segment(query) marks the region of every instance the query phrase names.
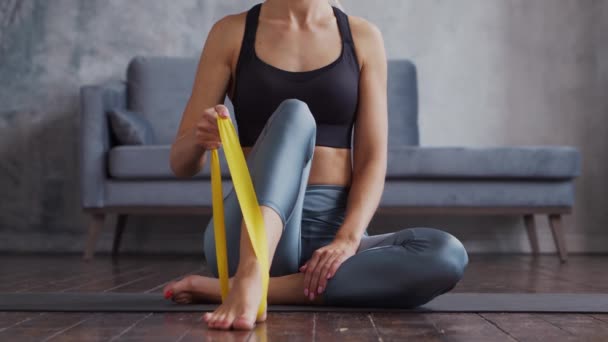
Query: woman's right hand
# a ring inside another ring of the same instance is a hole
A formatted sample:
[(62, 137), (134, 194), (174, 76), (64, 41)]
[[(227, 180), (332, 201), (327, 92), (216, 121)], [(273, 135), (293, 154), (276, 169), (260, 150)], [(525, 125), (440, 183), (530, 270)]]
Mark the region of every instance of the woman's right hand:
[(195, 137), (197, 145), (201, 146), (206, 150), (218, 149), (221, 145), (221, 142), (217, 122), (219, 116), (225, 118), (231, 119), (228, 109), (225, 105), (220, 104), (204, 110), (195, 127)]

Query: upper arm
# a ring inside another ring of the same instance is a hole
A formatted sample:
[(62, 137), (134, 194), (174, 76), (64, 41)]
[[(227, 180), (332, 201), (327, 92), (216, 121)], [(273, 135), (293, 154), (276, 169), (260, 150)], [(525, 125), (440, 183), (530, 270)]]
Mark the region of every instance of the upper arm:
[(231, 67), (235, 52), (234, 53), (235, 44), (238, 40), (239, 36), (238, 31), (238, 14), (226, 16), (214, 23), (208, 35), (201, 53), (197, 68), (191, 95), (188, 101), (182, 116), (177, 134), (178, 137), (190, 130), (194, 128), (199, 117), (205, 109), (212, 107), (218, 104), (223, 104), (231, 78)]
[(360, 18), (355, 17), (351, 22), (353, 37), (359, 58), (361, 62), (361, 69), (359, 85), (359, 102), (354, 135), (353, 162), (355, 171), (363, 163), (370, 160), (381, 163), (386, 167), (388, 135), (387, 74), (387, 61), (382, 34), (376, 26)]

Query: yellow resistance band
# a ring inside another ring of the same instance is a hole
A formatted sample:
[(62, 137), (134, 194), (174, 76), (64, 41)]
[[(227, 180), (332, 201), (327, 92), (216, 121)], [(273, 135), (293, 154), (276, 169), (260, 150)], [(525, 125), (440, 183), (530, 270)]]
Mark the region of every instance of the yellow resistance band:
[[(262, 268), (262, 298), (258, 313), (258, 319), (266, 311), (266, 307), (269, 278), (269, 266), (267, 240), (263, 217), (259, 206), (246, 161), (242, 152), (237, 133), (230, 119), (218, 117), (217, 121), (220, 137), (229, 169), (249, 238), (256, 256)], [(212, 202), (217, 263), (221, 289), (222, 301), (225, 301), (229, 292), (228, 265), (225, 227), (222, 186), (218, 149), (213, 149), (211, 157)]]

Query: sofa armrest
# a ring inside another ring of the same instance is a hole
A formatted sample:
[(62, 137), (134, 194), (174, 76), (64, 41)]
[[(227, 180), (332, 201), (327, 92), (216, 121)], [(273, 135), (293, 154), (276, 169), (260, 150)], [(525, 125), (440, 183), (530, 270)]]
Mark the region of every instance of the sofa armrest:
[(104, 206), (104, 197), (103, 190), (105, 181), (107, 177), (107, 153), (110, 148), (111, 139), (109, 126), (106, 113), (110, 108), (126, 108), (126, 84), (122, 81), (112, 81), (103, 84), (82, 86), (80, 90), (81, 109), (80, 114), (80, 142), (79, 150), (81, 198), (81, 204), (83, 208), (100, 208)]

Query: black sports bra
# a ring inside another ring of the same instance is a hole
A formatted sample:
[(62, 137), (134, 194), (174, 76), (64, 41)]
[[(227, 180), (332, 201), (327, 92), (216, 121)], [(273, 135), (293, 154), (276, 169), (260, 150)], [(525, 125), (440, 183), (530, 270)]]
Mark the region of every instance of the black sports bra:
[(353, 127), (358, 106), (359, 78), (360, 72), (347, 15), (336, 7), (332, 6), (338, 25), (342, 42), (341, 55), (331, 63), (318, 69), (300, 72), (293, 72), (277, 68), (261, 60), (255, 53), (255, 38), (261, 3), (257, 3), (247, 13), (245, 30), (240, 53), (236, 68), (234, 99), (232, 99), (241, 147), (253, 146), (268, 119), (283, 100), (290, 98), (297, 98), (307, 103), (315, 119), (317, 127), (316, 145), (344, 148), (350, 148)]

